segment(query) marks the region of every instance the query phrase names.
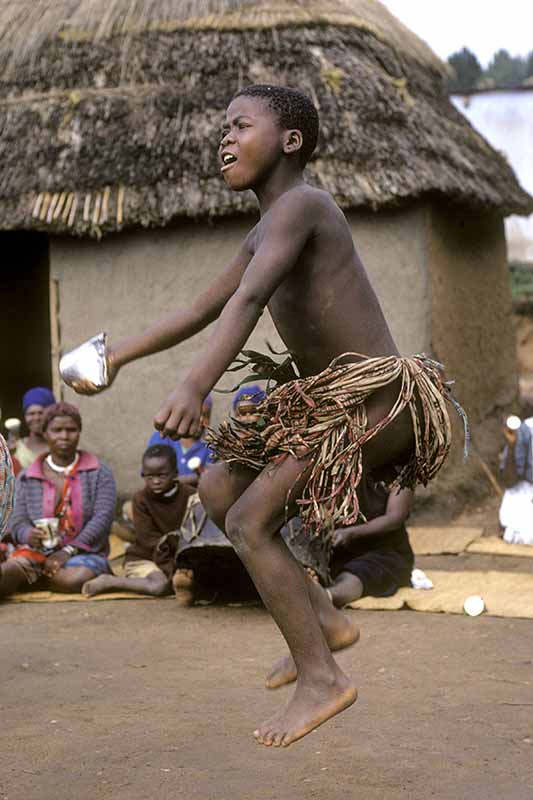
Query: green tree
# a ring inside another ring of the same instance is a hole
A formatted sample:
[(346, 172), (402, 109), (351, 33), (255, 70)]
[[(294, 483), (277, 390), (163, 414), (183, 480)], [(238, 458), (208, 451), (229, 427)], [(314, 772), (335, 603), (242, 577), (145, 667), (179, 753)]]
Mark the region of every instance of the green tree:
[(526, 58), (525, 69), (525, 76), (526, 78), (533, 77), (533, 50), (530, 52)]
[(455, 76), (450, 80), (449, 85), (450, 91), (468, 91), (474, 89), (482, 74), (482, 68), (475, 54), (466, 47), (454, 53), (448, 58), (448, 62), (452, 68)]
[(499, 87), (520, 85), (526, 76), (526, 65), (525, 60), (518, 56), (514, 57), (505, 49), (500, 49), (494, 55), (484, 73), (484, 78), (493, 80), (495, 85)]

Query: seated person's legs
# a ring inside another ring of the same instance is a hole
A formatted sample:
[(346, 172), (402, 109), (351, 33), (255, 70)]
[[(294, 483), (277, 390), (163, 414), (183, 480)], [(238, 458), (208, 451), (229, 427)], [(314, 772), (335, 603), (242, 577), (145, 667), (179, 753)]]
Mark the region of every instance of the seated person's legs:
[(92, 596), (103, 593), (117, 591), (128, 591), (150, 596), (160, 596), (166, 594), (170, 588), (170, 581), (161, 569), (153, 562), (146, 560), (137, 560), (124, 563), (124, 576), (118, 576), (111, 574), (104, 574), (87, 581), (82, 588), (82, 594)]
[(192, 569), (185, 568), (177, 569), (172, 579), (172, 585), (178, 605), (181, 607), (188, 607), (194, 604), (194, 573)]
[(20, 562), (20, 559), (9, 559), (0, 565), (0, 598), (5, 597), (16, 592), (28, 587), (30, 583), (27, 575)]
[(88, 553), (79, 553), (68, 560), (65, 565), (58, 570), (53, 576), (46, 579), (47, 588), (57, 592), (66, 593), (77, 593), (81, 591), (84, 584), (99, 575), (107, 575), (109, 568), (107, 559), (102, 554)]
[(340, 608), (362, 597), (364, 590), (363, 584), (359, 578), (349, 572), (341, 572), (327, 591), (335, 607)]

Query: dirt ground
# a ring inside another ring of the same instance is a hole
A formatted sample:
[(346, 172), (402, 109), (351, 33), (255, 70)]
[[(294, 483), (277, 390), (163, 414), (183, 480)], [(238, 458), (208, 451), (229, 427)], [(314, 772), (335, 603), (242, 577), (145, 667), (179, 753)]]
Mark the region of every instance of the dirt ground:
[[(266, 669), (283, 650), (281, 639), (268, 615), (259, 607), (210, 606), (179, 609), (172, 597), (154, 600), (39, 604), (2, 604), (2, 771), (0, 777), (0, 800), (181, 800), (347, 800), (428, 800), (529, 800), (533, 799), (533, 620), (478, 618), (410, 612), (353, 612), (362, 629), (361, 643), (338, 656), (342, 667), (355, 677), (360, 694), (356, 705), (285, 751), (267, 749), (255, 744), (250, 732), (286, 698), (289, 690), (270, 692), (261, 687)], [(419, 567), (482, 568), (488, 557), (466, 556), (419, 559)], [(516, 570), (515, 559), (489, 559), (493, 569), (497, 560)]]
[[(288, 697), (288, 689), (269, 692), (262, 687), (265, 671), (283, 650), (281, 636), (261, 606), (213, 606), (179, 609), (172, 597), (154, 600), (37, 604), (0, 604), (2, 627), (1, 753), (0, 800), (319, 800), (533, 800), (533, 620), (457, 616), (412, 612), (350, 612), (362, 627), (361, 643), (338, 656), (341, 666), (355, 678), (360, 692), (357, 704), (285, 751), (257, 746), (250, 732)], [(417, 524), (453, 524), (480, 526), (489, 534), (497, 534), (498, 498), (487, 481), (469, 504), (458, 503), (459, 515), (442, 506), (422, 507), (412, 520)], [(533, 559), (464, 555), (417, 558), (421, 569), (533, 571)], [(533, 319), (522, 318), (517, 329), (523, 394), (533, 391)]]

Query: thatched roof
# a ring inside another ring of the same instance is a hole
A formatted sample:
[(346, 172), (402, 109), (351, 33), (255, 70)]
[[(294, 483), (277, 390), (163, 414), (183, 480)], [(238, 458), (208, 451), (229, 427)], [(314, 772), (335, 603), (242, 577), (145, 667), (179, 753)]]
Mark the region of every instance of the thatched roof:
[(235, 89), (250, 82), (269, 82), (296, 86), (311, 94), (321, 114), (321, 140), (308, 172), (310, 181), (331, 191), (344, 208), (377, 208), (428, 195), (445, 197), (454, 202), (503, 214), (531, 212), (533, 202), (519, 186), (508, 163), (481, 138), (447, 99), (443, 78), (447, 70), (427, 46), (375, 0), (77, 0), (4, 0), (0, 13), (0, 228), (23, 228), (96, 235), (131, 225), (164, 225), (178, 216), (216, 216), (254, 209), (253, 197), (228, 191), (219, 174), (216, 151), (223, 112)]

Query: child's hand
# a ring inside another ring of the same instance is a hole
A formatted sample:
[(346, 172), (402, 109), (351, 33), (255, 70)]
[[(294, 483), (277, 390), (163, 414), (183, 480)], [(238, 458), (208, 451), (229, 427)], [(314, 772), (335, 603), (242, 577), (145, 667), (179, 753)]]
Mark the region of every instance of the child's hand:
[(182, 383), (168, 398), (160, 410), (154, 418), (154, 427), (161, 432), (161, 436), (175, 439), (186, 437), (197, 437), (202, 430), (201, 422), (203, 394)]

